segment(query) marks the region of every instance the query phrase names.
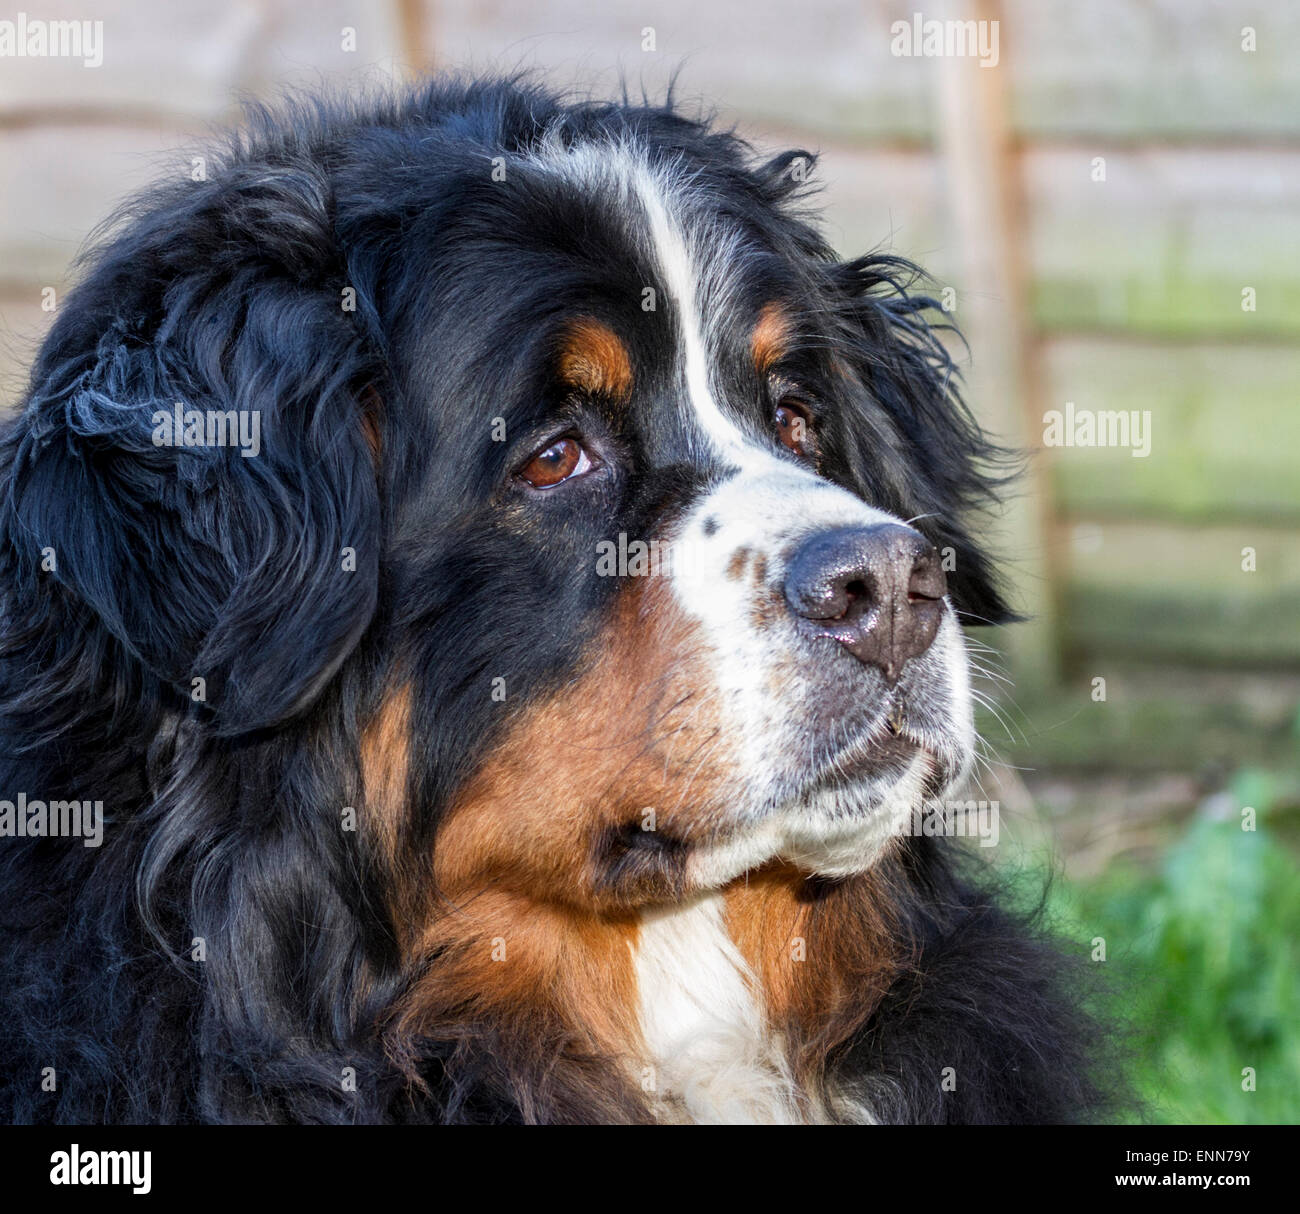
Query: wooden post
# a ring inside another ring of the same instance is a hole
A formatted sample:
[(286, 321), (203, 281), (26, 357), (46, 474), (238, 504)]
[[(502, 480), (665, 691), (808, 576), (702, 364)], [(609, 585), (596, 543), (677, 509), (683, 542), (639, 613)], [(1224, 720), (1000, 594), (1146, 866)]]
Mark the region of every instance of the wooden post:
[[(973, 352), (966, 377), (968, 397), (984, 424), (1007, 445), (1034, 452), (1041, 448), (1042, 422), (1041, 374), (1028, 311), (1027, 225), (1017, 156), (1008, 122), (1006, 92), (1008, 44), (999, 25), (999, 63), (985, 68), (975, 56), (944, 56), (935, 61), (941, 149), (952, 230), (956, 238), (963, 281), (958, 285), (955, 317)], [(1007, 653), (1018, 685), (1025, 693), (1055, 683), (1060, 675), (1058, 546), (1048, 469), (1033, 455), (1007, 506), (996, 548), (1013, 588), (1013, 599), (1031, 619), (990, 638)], [(947, 0), (927, 10), (944, 20), (997, 21), (1001, 17), (999, 0)]]
[(434, 65), (433, 29), (435, 16), (433, 0), (397, 0), (397, 16), (407, 63), (413, 75), (419, 76), (432, 70)]

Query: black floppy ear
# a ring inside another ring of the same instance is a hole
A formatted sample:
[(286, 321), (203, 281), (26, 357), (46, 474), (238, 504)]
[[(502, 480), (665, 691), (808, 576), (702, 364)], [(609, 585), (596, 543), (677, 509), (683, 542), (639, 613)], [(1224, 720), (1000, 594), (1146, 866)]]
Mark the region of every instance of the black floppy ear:
[(902, 517), (922, 532), (945, 554), (950, 597), (964, 624), (1006, 623), (1018, 618), (1006, 603), (989, 557), (970, 529), (982, 512), (996, 503), (1011, 454), (988, 439), (960, 397), (956, 367), (924, 313), (939, 306), (933, 299), (908, 292), (921, 273), (917, 267), (902, 259), (877, 254), (831, 267), (831, 291), (840, 327), (836, 349), (846, 381), (847, 408), (837, 422), (843, 429), (832, 446), (847, 454), (847, 467), (839, 470), (873, 503)]
[(88, 278), (70, 295), (37, 360), (25, 408), (5, 440), (9, 480), (1, 525), (19, 577), (69, 596), (71, 613), (108, 630), (152, 674), (199, 707), (196, 714), (219, 734), (235, 735), (283, 721), (309, 703), (354, 646), (376, 608), (379, 535), (378, 487), (357, 396), (373, 375), (365, 347), (340, 304), (343, 281), (330, 231), (328, 182), (311, 167), (262, 165), (235, 165), (215, 180), (176, 188), (144, 212), (94, 258)]

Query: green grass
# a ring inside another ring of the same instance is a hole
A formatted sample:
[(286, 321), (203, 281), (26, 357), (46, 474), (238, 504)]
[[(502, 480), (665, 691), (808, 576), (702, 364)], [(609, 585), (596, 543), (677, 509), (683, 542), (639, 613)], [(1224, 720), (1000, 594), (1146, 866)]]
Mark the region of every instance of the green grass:
[[(1300, 888), (1294, 855), (1270, 830), (1243, 831), (1238, 821), (1196, 820), (1153, 871), (1118, 868), (1089, 883), (1054, 881), (1051, 909), (1060, 926), (1090, 956), (1095, 936), (1105, 938), (1108, 965), (1117, 966), (1122, 994), (1114, 1011), (1133, 1026), (1133, 1086), (1147, 1105), (1146, 1119), (1171, 1123), (1255, 1124), (1300, 1122)], [(1243, 1068), (1254, 1068), (1256, 1091), (1243, 1091)]]

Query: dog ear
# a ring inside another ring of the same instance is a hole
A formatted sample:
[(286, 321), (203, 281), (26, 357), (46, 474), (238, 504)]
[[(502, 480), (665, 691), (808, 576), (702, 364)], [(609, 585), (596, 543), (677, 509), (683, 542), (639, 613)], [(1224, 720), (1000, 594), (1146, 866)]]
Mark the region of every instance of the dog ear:
[(936, 545), (945, 559), (950, 597), (964, 624), (1004, 623), (1018, 618), (1006, 603), (988, 555), (970, 530), (978, 515), (996, 504), (1012, 454), (987, 438), (959, 395), (957, 369), (937, 334), (939, 330), (926, 322), (925, 312), (939, 307), (934, 300), (908, 292), (921, 271), (902, 259), (877, 254), (831, 267), (831, 291), (840, 326), (836, 348), (847, 399), (834, 449), (847, 453), (847, 467), (839, 470), (868, 500), (910, 522)]
[(311, 166), (236, 165), (212, 181), (178, 187), (137, 217), (93, 259), (89, 277), (70, 295), (38, 357), (24, 410), (5, 440), (10, 471), (3, 525), (20, 577), (52, 579), (72, 599), (72, 611), (98, 621), (152, 674), (201, 707), (195, 713), (220, 735), (240, 734), (285, 720), (308, 705), (355, 645), (376, 608), (380, 496), (358, 396), (374, 376), (370, 356), (342, 306), (344, 278), (331, 234), (328, 181)]

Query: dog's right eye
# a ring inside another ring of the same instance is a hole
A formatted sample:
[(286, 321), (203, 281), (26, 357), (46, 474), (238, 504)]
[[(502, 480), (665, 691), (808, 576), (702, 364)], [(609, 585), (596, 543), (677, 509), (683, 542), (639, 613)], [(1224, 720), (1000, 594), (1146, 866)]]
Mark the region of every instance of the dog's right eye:
[(536, 489), (548, 489), (591, 471), (596, 465), (583, 445), (574, 437), (566, 437), (555, 441), (533, 454), (516, 475), (527, 484)]
[(806, 405), (791, 397), (786, 397), (778, 405), (774, 412), (773, 417), (778, 436), (782, 444), (798, 456), (807, 458), (812, 455), (811, 415)]

